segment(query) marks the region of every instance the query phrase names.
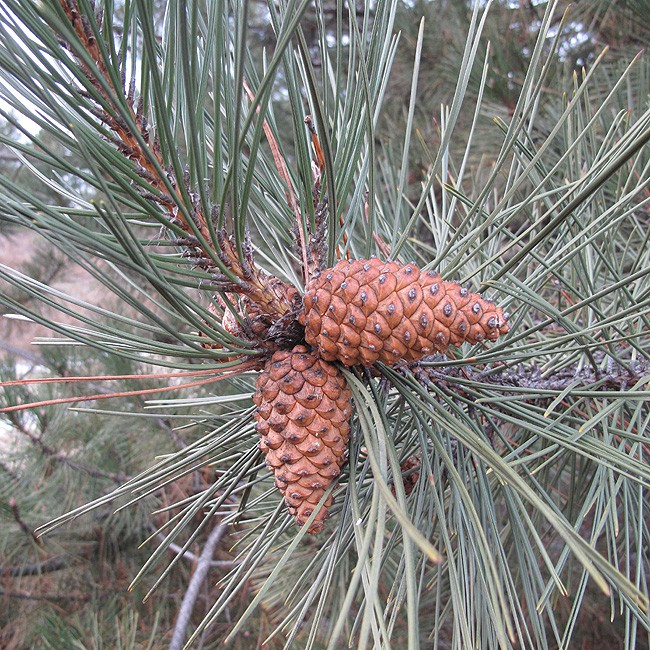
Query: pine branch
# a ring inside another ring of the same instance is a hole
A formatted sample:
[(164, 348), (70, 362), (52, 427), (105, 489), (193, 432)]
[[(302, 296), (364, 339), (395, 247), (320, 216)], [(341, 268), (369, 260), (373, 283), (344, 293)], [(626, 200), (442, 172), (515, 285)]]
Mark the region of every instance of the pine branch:
[(7, 577), (19, 577), (39, 575), (58, 571), (70, 567), (70, 563), (69, 559), (62, 557), (53, 557), (39, 562), (26, 564), (19, 566), (0, 566), (0, 576)]
[[(285, 646), (318, 647), (324, 635), (349, 629), (348, 644), (416, 646), (433, 629), (436, 643), (456, 648), (569, 645), (574, 616), (583, 604), (583, 591), (566, 579), (582, 570), (619, 597), (627, 628), (647, 624), (645, 495), (638, 479), (650, 476), (642, 453), (647, 424), (647, 362), (629, 362), (646, 351), (648, 238), (643, 228), (647, 196), (647, 112), (638, 119), (634, 106), (645, 100), (626, 71), (602, 103), (589, 94), (593, 65), (582, 83), (552, 76), (563, 33), (551, 6), (540, 14), (538, 42), (512, 50), (530, 69), (512, 68), (521, 88), (520, 101), (509, 92), (508, 115), (493, 156), (479, 139), (500, 46), (498, 37), (476, 94), (474, 62), (487, 50), (479, 40), (488, 3), (474, 3), (469, 32), (463, 25), (461, 66), (447, 66), (457, 91), (443, 113), (426, 171), (408, 144), (430, 84), (413, 82), (407, 124), (389, 124), (407, 132), (402, 148), (381, 155), (378, 122), (397, 41), (393, 34), (395, 2), (367, 4), (345, 34), (333, 46), (323, 28), (330, 8), (316, 7), (315, 45), (302, 36), (304, 3), (267, 6), (278, 42), (272, 62), (256, 61), (244, 19), (234, 35), (227, 29), (249, 11), (241, 2), (203, 12), (191, 3), (170, 3), (159, 51), (152, 2), (136, 2), (118, 51), (101, 43), (92, 0), (62, 0), (55, 5), (79, 69), (65, 51), (60, 56), (86, 90), (58, 93), (36, 66), (13, 83), (20, 89), (43, 85), (53, 98), (34, 93), (56, 126), (38, 123), (56, 142), (84, 155), (91, 172), (70, 169), (49, 153), (38, 162), (56, 161), (39, 174), (79, 210), (34, 203), (9, 182), (3, 191), (9, 221), (66, 237), (69, 219), (82, 230), (85, 218), (111, 231), (104, 239), (84, 229), (80, 247), (119, 267), (143, 273), (146, 298), (167, 298), (175, 324), (146, 331), (173, 335), (176, 322), (200, 332), (184, 339), (200, 355), (202, 346), (233, 366), (248, 352), (249, 369), (258, 369), (271, 350), (287, 351), (304, 336), (294, 322), (303, 305), (297, 290), (258, 268), (243, 216), (255, 204), (272, 269), (291, 263), (286, 227), (291, 229), (305, 280), (315, 267), (332, 266), (338, 246), (349, 259), (368, 259), (378, 251), (486, 285), (510, 269), (508, 282), (496, 286), (518, 315), (516, 332), (483, 359), (498, 359), (498, 366), (478, 365), (481, 359), (443, 360), (403, 369), (407, 383), (390, 367), (377, 369), (385, 380), (360, 382), (354, 369), (356, 410), (344, 496), (332, 511), (338, 528), (321, 543), (289, 538), (268, 478), (263, 475), (249, 408), (231, 407), (224, 391), (190, 391), (184, 399), (157, 400), (157, 407), (182, 409), (179, 448), (127, 484), (54, 521), (53, 527), (97, 508), (103, 518), (111, 515), (110, 501), (123, 496), (133, 503), (162, 489), (164, 523), (151, 536), (172, 528), (138, 577), (172, 551), (171, 569), (185, 560), (197, 565), (176, 623), (173, 645), (184, 644), (201, 585), (205, 585), (220, 532), (210, 514), (241, 520), (237, 562), (200, 630), (208, 628), (257, 575), (266, 577), (242, 622), (255, 607), (271, 604), (281, 618), (267, 636), (289, 635)], [(529, 464), (487, 441), (491, 423), (509, 423), (499, 435), (505, 446), (546, 436)], [(11, 0), (16, 15), (31, 16), (33, 58), (60, 54), (38, 41), (42, 5)], [(63, 171), (103, 193), (112, 208), (94, 211), (56, 175)], [(242, 129), (242, 82), (266, 71)], [(569, 625), (555, 612), (554, 598), (567, 587), (575, 597)], [(221, 227), (227, 209), (209, 202), (229, 194), (243, 203), (231, 206), (236, 236)], [(143, 42), (142, 97), (136, 97), (136, 74), (125, 80), (128, 56), (136, 63)], [(141, 240), (142, 212), (168, 230), (153, 240)], [(562, 330), (545, 329), (521, 304), (539, 305)], [(125, 333), (131, 349), (161, 355), (166, 349)], [(194, 471), (206, 462), (216, 469), (216, 481), (194, 481)], [(31, 57), (5, 54), (9, 79)], [(549, 277), (563, 281), (559, 305), (547, 300)], [(217, 292), (208, 308), (195, 301), (191, 290), (198, 288)], [(445, 562), (432, 568), (425, 560), (431, 543), (444, 554)], [(146, 396), (156, 389), (105, 394), (99, 387), (97, 398)], [(251, 382), (234, 380), (235, 400), (244, 400)], [(585, 424), (604, 435), (565, 436)], [(106, 331), (112, 347), (121, 345), (120, 325)], [(310, 119), (302, 124), (307, 102), (324, 145), (322, 149)], [(197, 387), (216, 380), (204, 375), (198, 381), (162, 390)], [(200, 554), (186, 551), (200, 533), (205, 544)], [(429, 73), (417, 55), (412, 80)], [(310, 224), (297, 202), (308, 199), (311, 182)], [(317, 80), (311, 68), (311, 55), (327, 75)], [(556, 102), (565, 84), (574, 91), (568, 102)], [(565, 541), (563, 546), (550, 544), (546, 526)], [(264, 127), (273, 159), (260, 150)], [(578, 191), (583, 199), (575, 211), (565, 209)], [(296, 373), (286, 384), (292, 390), (305, 377)], [(182, 251), (182, 272), (168, 251)], [(159, 285), (172, 268), (174, 288)], [(190, 171), (185, 174), (180, 151), (188, 153)], [(93, 166), (93, 144), (105, 157)], [(302, 59), (287, 45), (298, 38)], [(632, 103), (618, 102), (617, 92), (626, 91)], [(291, 406), (299, 398), (287, 397), (277, 410)], [(622, 428), (631, 442), (616, 446)], [(85, 399), (81, 397), (41, 402), (45, 405)], [(156, 127), (147, 124), (150, 99)], [(322, 192), (326, 167), (329, 204)], [(224, 498), (240, 499), (237, 511)], [(574, 362), (589, 356), (590, 368)], [(48, 144), (35, 136), (35, 150)], [(286, 130), (292, 119), (294, 143)]]
[[(201, 557), (187, 550), (184, 551), (180, 546), (174, 543), (169, 543), (168, 548), (170, 551), (180, 556), (187, 561), (194, 563), (201, 561)], [(208, 563), (210, 568), (230, 569), (238, 565), (238, 562), (231, 560), (212, 560)], [(161, 534), (157, 534), (156, 538), (162, 541), (166, 538)]]
[[(88, 65), (81, 57), (75, 56), (86, 77), (111, 110), (98, 106), (92, 108), (94, 114), (114, 132), (114, 142), (120, 152), (135, 164), (137, 172), (154, 189), (150, 197), (172, 214), (170, 220), (192, 237), (198, 232), (210, 248), (210, 254), (218, 250), (211, 237), (206, 218), (196, 203), (186, 204), (173, 170), (166, 169), (166, 178), (159, 172), (165, 168), (159, 143), (152, 137), (140, 103), (134, 108), (135, 97), (131, 91), (127, 92), (124, 86), (116, 87), (101, 49), (98, 45), (88, 17), (84, 15), (76, 0), (59, 0), (64, 11), (80, 42), (96, 65), (96, 70)], [(128, 122), (122, 114), (125, 108), (116, 98), (124, 97), (129, 116)], [(193, 223), (181, 212), (175, 213), (174, 206), (183, 206), (191, 217)], [(74, 54), (73, 46), (60, 34), (63, 44)], [(210, 258), (209, 250), (203, 250), (203, 254)], [(130, 128), (133, 123), (137, 129), (137, 134)]]
[(42, 546), (42, 541), (36, 536), (34, 532), (22, 518), (18, 504), (15, 498), (11, 497), (8, 501), (9, 508), (17, 524), (24, 534), (32, 539), (38, 546)]
[(195, 604), (211, 565), (213, 555), (218, 544), (227, 532), (228, 527), (219, 523), (211, 532), (207, 539), (198, 561), (196, 568), (185, 593), (180, 608), (170, 644), (168, 650), (181, 650), (184, 646), (187, 630)]
[[(606, 373), (576, 363), (554, 372), (551, 376), (547, 376), (538, 368), (491, 366), (482, 370), (476, 370), (469, 366), (430, 367), (424, 363), (412, 365), (411, 370), (416, 379), (425, 386), (438, 383), (462, 392), (462, 385), (471, 382), (484, 384), (486, 388), (503, 387), (503, 395), (521, 395), (526, 399), (544, 400), (553, 398), (558, 394), (570, 387), (572, 395), (585, 388), (592, 392), (616, 391), (622, 394), (633, 384), (639, 381), (650, 372), (650, 363), (644, 360), (630, 362), (626, 367), (611, 364)], [(552, 393), (544, 396), (543, 392)]]
[(107, 472), (98, 468), (86, 465), (70, 458), (66, 455), (57, 451), (45, 443), (41, 437), (31, 432), (18, 417), (10, 417), (10, 421), (15, 430), (24, 436), (46, 456), (50, 458), (56, 462), (64, 464), (75, 470), (96, 478), (106, 478), (118, 484), (125, 482), (129, 477), (121, 472), (117, 473)]
[[(213, 285), (223, 291), (244, 294), (258, 312), (271, 316), (273, 321), (292, 313), (297, 309), (296, 291), (278, 279), (264, 272), (255, 265), (250, 246), (244, 256), (239, 255), (235, 243), (224, 230), (218, 228), (219, 210), (215, 205), (209, 218), (204, 212), (198, 194), (189, 186), (189, 176), (181, 181), (177, 179), (173, 168), (165, 166), (161, 149), (157, 139), (151, 133), (140, 102), (136, 103), (133, 89), (126, 90), (123, 78), (121, 87), (116, 87), (101, 49), (98, 45), (88, 17), (80, 10), (77, 0), (59, 0), (62, 7), (82, 46), (95, 63), (96, 68), (89, 66), (81, 56), (75, 56), (86, 77), (109, 109), (95, 104), (91, 110), (95, 116), (109, 127), (114, 135), (111, 140), (121, 154), (133, 162), (136, 172), (150, 188), (146, 192), (147, 198), (158, 204), (173, 225), (177, 226), (184, 234), (173, 241), (184, 248), (183, 256), (195, 266), (213, 275)], [(60, 34), (63, 43), (75, 55), (73, 46)]]
[[(69, 601), (85, 603), (90, 601), (96, 597), (92, 595), (83, 595), (56, 593), (42, 593), (38, 594), (22, 591), (13, 591), (0, 588), (0, 596), (7, 598), (26, 600), (30, 600), (65, 601)], [(119, 592), (119, 590), (111, 590), (112, 593), (114, 591)]]

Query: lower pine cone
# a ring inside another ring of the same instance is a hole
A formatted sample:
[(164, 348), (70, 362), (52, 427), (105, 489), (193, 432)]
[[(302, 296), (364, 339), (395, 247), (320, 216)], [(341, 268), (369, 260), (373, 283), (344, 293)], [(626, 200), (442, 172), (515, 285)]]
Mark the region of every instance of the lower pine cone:
[[(259, 375), (253, 400), (257, 407), (254, 417), (257, 430), (261, 437), (260, 447), (265, 454), (267, 467), (274, 472), (276, 485), (283, 494), (289, 510), (300, 526), (305, 523), (328, 488), (339, 475), (347, 457), (352, 407), (350, 390), (342, 373), (336, 366), (315, 356), (300, 344), (289, 351), (277, 351)], [(328, 509), (334, 500), (330, 495), (307, 531), (317, 533), (323, 529)]]

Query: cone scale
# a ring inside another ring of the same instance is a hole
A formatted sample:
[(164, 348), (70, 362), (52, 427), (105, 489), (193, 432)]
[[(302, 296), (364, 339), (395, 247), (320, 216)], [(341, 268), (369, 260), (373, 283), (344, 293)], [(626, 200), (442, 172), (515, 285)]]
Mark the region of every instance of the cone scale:
[(304, 300), (304, 314), (301, 319), (305, 327), (305, 341), (316, 349), (319, 356), (326, 361), (338, 361), (347, 366), (357, 365), (370, 366), (377, 362), (393, 364), (399, 361), (414, 362), (430, 354), (446, 351), (450, 345), (458, 346), (466, 341), (473, 344), (483, 341), (494, 341), (509, 330), (506, 314), (492, 303), (454, 282), (444, 281), (438, 273), (421, 271), (415, 264), (403, 264), (393, 261), (386, 262), (373, 258), (368, 260), (345, 260), (324, 271), (308, 285)]

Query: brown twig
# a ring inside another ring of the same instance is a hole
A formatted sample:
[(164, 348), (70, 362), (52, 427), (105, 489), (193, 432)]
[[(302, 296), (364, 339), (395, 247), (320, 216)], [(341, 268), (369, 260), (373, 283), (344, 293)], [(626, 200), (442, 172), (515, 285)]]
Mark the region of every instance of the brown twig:
[[(310, 270), (310, 279), (318, 272), (323, 270), (327, 264), (328, 254), (326, 240), (328, 226), (327, 222), (328, 206), (327, 198), (322, 196), (322, 181), (326, 168), (325, 158), (321, 144), (311, 116), (307, 115), (304, 119), (310, 133), (312, 146), (316, 160), (312, 165), (314, 176), (314, 185), (312, 192), (315, 210), (315, 232), (311, 234), (309, 245), (312, 263)], [(344, 245), (347, 244), (347, 236), (344, 232), (343, 237)], [(341, 215), (340, 220), (341, 228), (345, 224)], [(337, 247), (336, 256), (340, 258), (340, 251)]]
[[(114, 95), (125, 96), (125, 89), (116, 87), (108, 71), (108, 66), (98, 45), (90, 25), (78, 6), (77, 0), (58, 0), (86, 52), (90, 55), (96, 66), (96, 70), (91, 67), (80, 57), (76, 57), (79, 64), (88, 80), (111, 108), (110, 113), (102, 107), (94, 107), (96, 115), (115, 133), (117, 146), (123, 154), (135, 163), (140, 175), (154, 188), (159, 195), (158, 203), (168, 208), (171, 203), (182, 207), (185, 203), (177, 181), (171, 172), (167, 173), (167, 183), (158, 170), (165, 168), (161, 151), (151, 136), (145, 119), (139, 110), (133, 108), (132, 101), (128, 106), (131, 122), (137, 126), (140, 139), (132, 132), (127, 122), (121, 115), (123, 108), (106, 89), (106, 85), (111, 89)], [(196, 205), (185, 206), (189, 213), (195, 215), (195, 224), (202, 237), (215, 252), (215, 244), (211, 239), (205, 216)], [(195, 231), (180, 211), (174, 217), (180, 227), (190, 235)], [(170, 196), (169, 183), (177, 188)], [(147, 144), (147, 148), (141, 147), (141, 140)], [(97, 74), (101, 75), (101, 81)]]
[(0, 576), (7, 577), (17, 577), (41, 575), (47, 573), (55, 572), (70, 567), (70, 563), (68, 559), (63, 557), (52, 557), (40, 562), (26, 564), (21, 566), (8, 566), (4, 567), (0, 566)]
[(98, 468), (89, 466), (78, 462), (59, 452), (43, 442), (42, 438), (29, 431), (21, 422), (14, 417), (10, 421), (15, 430), (27, 438), (46, 456), (57, 462), (64, 464), (74, 469), (96, 478), (106, 478), (118, 484), (122, 483), (130, 478), (126, 474), (107, 472)]
[(81, 602), (89, 602), (93, 596), (89, 595), (82, 596), (82, 595), (69, 594), (49, 593), (35, 594), (30, 592), (5, 590), (0, 587), (0, 596), (7, 598), (23, 599), (28, 600), (68, 601)]
[(32, 538), (35, 543), (40, 546), (42, 545), (42, 541), (38, 539), (33, 530), (25, 523), (20, 514), (19, 507), (17, 502), (15, 498), (9, 497), (8, 503), (10, 510), (15, 520), (21, 529), (27, 536)]
[[(131, 160), (138, 175), (150, 186), (152, 190), (142, 190), (146, 197), (160, 205), (167, 214), (170, 221), (188, 236), (183, 239), (184, 254), (194, 265), (213, 274), (215, 285), (223, 283), (225, 287), (216, 289), (246, 295), (256, 305), (258, 310), (274, 317), (278, 314), (282, 316), (292, 309), (291, 300), (279, 300), (280, 309), (278, 313), (278, 280), (256, 268), (250, 255), (248, 260), (241, 261), (236, 247), (222, 245), (225, 233), (215, 231), (217, 242), (212, 236), (207, 216), (203, 211), (198, 194), (189, 188), (189, 178), (177, 179), (172, 169), (165, 167), (162, 152), (156, 138), (152, 136), (142, 109), (142, 102), (136, 102), (134, 85), (126, 93), (123, 78), (121, 87), (116, 87), (109, 73), (109, 67), (96, 40), (89, 20), (78, 7), (78, 0), (58, 0), (85, 51), (90, 55), (96, 66), (90, 66), (80, 55), (75, 57), (85, 76), (101, 97), (104, 105), (91, 105), (88, 109), (114, 133), (111, 140), (120, 153)], [(59, 34), (65, 45), (75, 56), (74, 47)], [(117, 96), (126, 98), (128, 113), (124, 118), (125, 104), (117, 100)], [(292, 196), (294, 211), (299, 214), (295, 196)], [(287, 165), (283, 178), (288, 179)], [(234, 281), (229, 273), (237, 277)]]
[[(522, 399), (549, 400), (555, 399), (555, 395), (543, 395), (535, 396), (532, 391), (536, 390), (543, 391), (561, 392), (572, 386), (573, 391), (588, 389), (598, 392), (615, 390), (623, 393), (629, 385), (637, 382), (650, 371), (650, 364), (645, 361), (638, 361), (625, 368), (618, 367), (610, 369), (607, 373), (597, 373), (592, 370), (578, 369), (577, 363), (547, 377), (537, 368), (512, 368), (504, 366), (497, 367), (493, 366), (479, 372), (470, 367), (437, 367), (415, 364), (411, 367), (414, 377), (425, 386), (435, 383), (443, 383), (448, 386), (455, 385), (459, 390), (463, 390), (461, 383), (453, 381), (460, 378), (474, 382), (480, 382), (489, 387), (502, 387), (504, 395), (521, 395)], [(524, 394), (517, 390), (508, 389), (529, 389), (531, 394)]]

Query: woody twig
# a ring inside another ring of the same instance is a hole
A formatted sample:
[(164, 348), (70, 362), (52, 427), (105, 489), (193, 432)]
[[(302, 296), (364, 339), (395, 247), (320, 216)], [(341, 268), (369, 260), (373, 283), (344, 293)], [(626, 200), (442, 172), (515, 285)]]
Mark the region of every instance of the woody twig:
[[(90, 106), (90, 111), (114, 133), (109, 139), (123, 156), (132, 161), (136, 172), (147, 184), (146, 198), (160, 206), (171, 224), (177, 228), (175, 243), (183, 249), (183, 256), (193, 264), (211, 276), (210, 286), (220, 290), (244, 295), (257, 306), (259, 311), (276, 317), (286, 315), (294, 306), (281, 296), (277, 279), (263, 272), (254, 265), (251, 252), (240, 259), (231, 237), (214, 226), (216, 205), (209, 216), (205, 214), (198, 195), (189, 185), (189, 178), (177, 179), (173, 169), (165, 167), (162, 152), (156, 136), (150, 131), (144, 111), (142, 99), (136, 100), (134, 83), (126, 90), (126, 81), (122, 75), (120, 87), (116, 85), (109, 71), (109, 66), (95, 35), (101, 25), (92, 25), (80, 9), (77, 0), (59, 0), (60, 5), (74, 30), (82, 47), (94, 62), (93, 66), (60, 34), (63, 43), (72, 53), (87, 79), (101, 99)], [(84, 93), (92, 100), (90, 93)]]

